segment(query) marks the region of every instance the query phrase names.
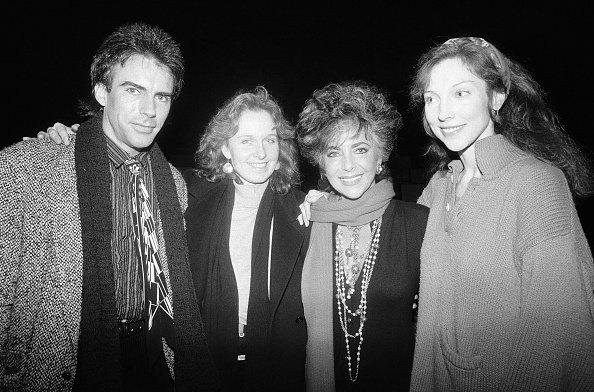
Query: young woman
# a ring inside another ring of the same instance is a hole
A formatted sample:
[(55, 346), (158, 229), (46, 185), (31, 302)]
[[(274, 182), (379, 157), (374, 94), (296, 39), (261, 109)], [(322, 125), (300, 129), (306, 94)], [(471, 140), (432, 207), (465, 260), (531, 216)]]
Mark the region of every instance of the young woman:
[(308, 336), (306, 370), (307, 390), (314, 391), (408, 390), (413, 359), (415, 298), (418, 289), (420, 250), (428, 212), (426, 207), (396, 200), (385, 164), (394, 146), (396, 132), (400, 125), (400, 115), (379, 90), (362, 82), (332, 83), (315, 92), (305, 105), (299, 117), (298, 140), (303, 155), (313, 164), (319, 166), (329, 197), (320, 199), (312, 205), (310, 219), (313, 223), (310, 244), (303, 269), (302, 292)]
[(211, 120), (202, 138), (196, 155), (197, 167), (195, 174), (188, 182), (188, 206), (186, 214), (188, 246), (196, 292), (201, 308), (209, 347), (221, 376), (224, 391), (303, 390), (306, 330), (301, 300), (300, 279), (309, 234), (296, 221), (303, 195), (293, 188), (298, 181), (297, 154), (293, 129), (284, 118), (280, 107), (264, 88), (260, 87), (251, 92), (240, 93), (229, 99)]
[(432, 139), (430, 150), (436, 158), (436, 172), (417, 202), (431, 208), (422, 253), (419, 317), (411, 391), (464, 390), (594, 390), (594, 315), (592, 255), (575, 210), (572, 195), (586, 195), (592, 191), (592, 177), (586, 159), (562, 130), (555, 115), (546, 105), (541, 88), (521, 66), (504, 56), (491, 44), (480, 38), (466, 37), (451, 39), (429, 51), (420, 59), (411, 92), (413, 101), (423, 106), (425, 130)]

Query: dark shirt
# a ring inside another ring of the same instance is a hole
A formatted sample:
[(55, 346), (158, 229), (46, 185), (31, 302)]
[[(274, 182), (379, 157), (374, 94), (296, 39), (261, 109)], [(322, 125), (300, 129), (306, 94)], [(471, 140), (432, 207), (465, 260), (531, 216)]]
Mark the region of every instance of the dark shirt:
[[(137, 258), (133, 232), (130, 186), (131, 174), (124, 162), (131, 157), (106, 136), (108, 153), (110, 160), (110, 172), (112, 181), (110, 189), (113, 206), (113, 230), (111, 239), (115, 286), (117, 314), (119, 320), (137, 320), (142, 318), (144, 313), (144, 289), (140, 266)], [(150, 160), (148, 152), (143, 152), (134, 157), (143, 165), (142, 173), (145, 184), (150, 197), (153, 216), (157, 218), (156, 205)]]

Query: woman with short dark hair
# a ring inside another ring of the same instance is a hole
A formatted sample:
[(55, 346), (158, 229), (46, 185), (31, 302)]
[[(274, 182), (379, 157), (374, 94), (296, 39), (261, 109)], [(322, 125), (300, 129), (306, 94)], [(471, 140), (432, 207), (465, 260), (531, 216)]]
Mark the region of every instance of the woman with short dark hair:
[(311, 391), (390, 390), (408, 390), (413, 359), (415, 328), (415, 298), (418, 291), (420, 250), (428, 212), (423, 206), (394, 199), (394, 189), (385, 165), (395, 144), (395, 137), (401, 122), (399, 113), (380, 90), (363, 82), (331, 83), (315, 93), (306, 103), (299, 117), (298, 140), (302, 153), (313, 164), (319, 166), (323, 180), (322, 189), (329, 191), (328, 198), (322, 198), (310, 205), (313, 223), (310, 244), (303, 269), (302, 287), (303, 303), (308, 329), (306, 372), (307, 389)]

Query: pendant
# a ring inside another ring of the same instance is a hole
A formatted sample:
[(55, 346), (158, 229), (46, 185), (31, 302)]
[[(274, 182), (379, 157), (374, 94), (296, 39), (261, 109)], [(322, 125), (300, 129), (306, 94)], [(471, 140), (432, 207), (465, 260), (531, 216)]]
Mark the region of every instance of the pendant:
[(345, 250), (344, 252), (346, 257), (352, 257), (353, 255), (353, 251), (350, 247), (346, 249)]

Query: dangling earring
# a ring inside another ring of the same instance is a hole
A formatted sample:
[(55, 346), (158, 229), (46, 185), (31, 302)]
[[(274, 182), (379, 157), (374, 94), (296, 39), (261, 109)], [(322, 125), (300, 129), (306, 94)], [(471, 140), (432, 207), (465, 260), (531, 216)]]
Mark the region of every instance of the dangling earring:
[(379, 175), (383, 172), (384, 168), (383, 169), (383, 165), (380, 161), (380, 163), (378, 163), (376, 170), (376, 174)]
[(234, 169), (232, 165), (230, 160), (229, 160), (223, 165), (222, 170), (223, 172), (227, 174), (231, 174), (234, 170)]
[(324, 181), (325, 177), (325, 174), (322, 172), (320, 172), (320, 180), (323, 181)]

